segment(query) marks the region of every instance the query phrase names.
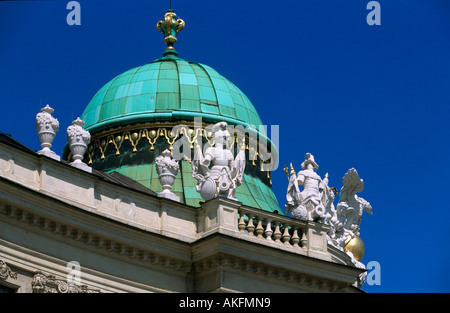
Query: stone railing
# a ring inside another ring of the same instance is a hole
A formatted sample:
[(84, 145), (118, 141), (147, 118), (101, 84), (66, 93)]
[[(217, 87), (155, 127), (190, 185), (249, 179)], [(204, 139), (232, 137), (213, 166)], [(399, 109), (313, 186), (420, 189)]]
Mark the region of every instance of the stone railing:
[(299, 220), (294, 220), (287, 217), (248, 207), (241, 207), (238, 212), (239, 213), (238, 228), (239, 232), (242, 233), (272, 242), (278, 243), (297, 248), (307, 249), (307, 223)]
[(204, 237), (216, 232), (220, 232), (228, 234), (231, 236), (276, 248), (288, 250), (293, 252), (326, 260), (332, 260), (327, 248), (327, 233), (329, 226), (320, 223), (303, 221), (289, 217), (245, 206), (238, 202), (222, 198), (215, 198), (203, 204), (197, 222), (199, 236)]

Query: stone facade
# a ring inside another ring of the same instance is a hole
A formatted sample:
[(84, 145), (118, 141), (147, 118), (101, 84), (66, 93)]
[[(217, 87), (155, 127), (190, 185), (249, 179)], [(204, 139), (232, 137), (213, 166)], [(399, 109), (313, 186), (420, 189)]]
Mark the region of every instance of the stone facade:
[[(157, 195), (148, 190), (130, 187), (126, 182), (95, 170), (91, 173), (72, 166), (64, 161), (59, 161), (20, 147), (0, 139), (0, 287), (21, 293), (36, 292), (81, 292), (104, 293), (143, 292), (359, 292), (358, 277), (363, 271), (355, 266), (348, 255), (326, 243), (329, 226), (312, 221), (304, 221), (245, 206), (236, 200), (218, 197), (205, 202), (198, 209)], [(80, 264), (78, 282), (70, 284), (68, 264), (73, 261)]]

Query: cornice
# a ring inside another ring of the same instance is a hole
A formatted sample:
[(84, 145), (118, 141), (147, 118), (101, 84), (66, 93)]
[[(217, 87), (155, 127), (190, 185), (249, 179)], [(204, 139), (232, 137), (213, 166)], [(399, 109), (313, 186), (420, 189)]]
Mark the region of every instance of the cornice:
[(194, 262), (192, 267), (194, 274), (201, 276), (205, 275), (209, 272), (214, 271), (218, 269), (236, 272), (243, 276), (242, 279), (245, 280), (245, 276), (258, 276), (265, 281), (271, 280), (277, 283), (289, 285), (306, 289), (316, 292), (340, 292), (350, 284), (344, 282), (317, 276), (304, 272), (302, 273), (284, 268), (274, 266), (260, 261), (256, 261), (220, 252), (198, 261)]
[[(346, 265), (325, 260), (318, 259), (304, 254), (293, 253), (288, 249), (280, 249), (275, 246), (260, 244), (255, 245), (255, 241), (249, 241), (222, 233), (217, 233), (202, 239), (193, 244), (192, 252), (193, 264), (193, 268), (200, 272), (204, 272), (214, 268), (210, 265), (219, 260), (226, 260), (225, 264), (234, 269), (238, 268), (243, 271), (249, 273), (256, 269), (256, 272), (279, 273), (286, 273), (287, 277), (291, 275), (305, 277), (311, 276), (311, 280), (328, 280), (334, 284), (348, 286), (354, 283), (355, 277), (361, 274), (364, 270), (357, 268), (352, 265)], [(287, 278), (286, 282), (290, 282), (292, 278)], [(233, 265), (230, 264), (239, 264), (239, 268)]]
[(183, 276), (190, 268), (190, 262), (175, 258), (167, 254), (163, 254), (157, 251), (127, 242), (119, 240), (111, 236), (104, 235), (100, 231), (96, 232), (83, 228), (65, 221), (49, 217), (41, 213), (7, 204), (5, 205), (0, 205), (0, 219), (15, 223), (22, 227), (38, 233), (43, 233), (47, 236), (64, 242), (68, 244), (81, 247), (84, 249), (89, 249), (101, 254), (105, 254), (111, 257), (126, 259), (130, 262), (137, 263), (142, 266), (157, 267), (165, 271), (176, 272)]

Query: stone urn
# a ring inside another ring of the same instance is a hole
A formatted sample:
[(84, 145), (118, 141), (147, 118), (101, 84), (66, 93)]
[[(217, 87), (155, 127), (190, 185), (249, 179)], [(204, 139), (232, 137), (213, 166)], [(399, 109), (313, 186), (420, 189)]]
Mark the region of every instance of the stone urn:
[(42, 149), (36, 152), (39, 154), (45, 155), (54, 159), (61, 160), (59, 156), (55, 154), (55, 152), (51, 151), (52, 143), (56, 135), (59, 130), (59, 121), (51, 115), (55, 110), (48, 105), (41, 109), (41, 112), (36, 115), (36, 132), (37, 130), (39, 141), (40, 139)]
[(77, 119), (72, 122), (72, 125), (67, 128), (67, 138), (70, 150), (72, 154), (73, 161), (71, 165), (82, 169), (90, 172), (93, 170), (82, 161), (88, 146), (91, 137), (88, 131), (83, 129), (85, 122), (78, 117)]
[(159, 177), (159, 180), (162, 186), (163, 191), (157, 195), (158, 196), (171, 199), (176, 201), (180, 201), (180, 198), (174, 194), (171, 190), (173, 185), (175, 181), (176, 176), (179, 170), (179, 166), (178, 162), (173, 159), (172, 151), (165, 149), (155, 160), (156, 166), (156, 170)]

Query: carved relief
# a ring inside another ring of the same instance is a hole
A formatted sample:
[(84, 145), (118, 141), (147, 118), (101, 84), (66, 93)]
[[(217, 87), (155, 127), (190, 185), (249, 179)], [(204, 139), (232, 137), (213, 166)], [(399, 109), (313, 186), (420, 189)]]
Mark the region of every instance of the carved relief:
[(80, 285), (70, 284), (65, 280), (58, 279), (53, 275), (45, 275), (40, 272), (36, 272), (31, 282), (32, 286), (33, 293), (100, 293), (100, 290), (98, 289), (91, 288), (86, 285)]
[(5, 280), (9, 278), (7, 277), (11, 277), (13, 279), (17, 279), (17, 273), (11, 270), (11, 269), (4, 261), (0, 260), (0, 278), (1, 280)]

